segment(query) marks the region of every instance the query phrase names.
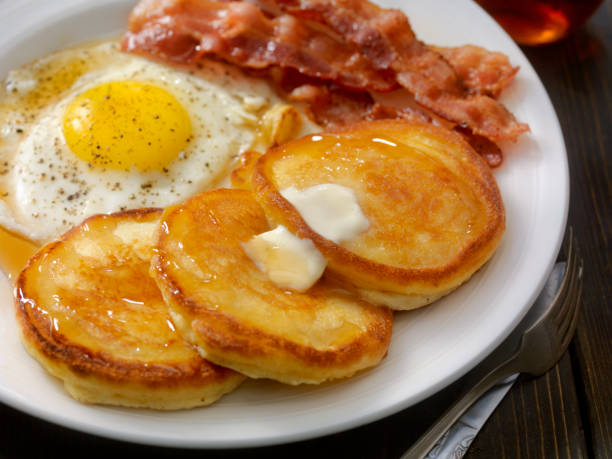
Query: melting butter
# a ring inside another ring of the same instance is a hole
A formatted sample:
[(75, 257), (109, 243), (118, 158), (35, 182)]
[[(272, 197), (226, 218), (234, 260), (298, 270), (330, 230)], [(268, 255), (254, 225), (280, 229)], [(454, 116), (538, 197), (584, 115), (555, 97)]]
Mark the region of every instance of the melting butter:
[(304, 291), (311, 287), (321, 276), (325, 268), (327, 261), (316, 248), (310, 239), (301, 239), (289, 232), (286, 227), (280, 225), (273, 230), (254, 236), (248, 241), (243, 244), (243, 251), (251, 258), (261, 271), (265, 273), (271, 281), (281, 288), (288, 288), (299, 291)]
[(321, 184), (300, 190), (292, 186), (280, 191), (281, 195), (293, 205), (312, 229), (325, 238), (337, 243), (350, 239), (369, 228), (369, 222), (358, 203), (355, 193), (352, 189), (336, 184)]

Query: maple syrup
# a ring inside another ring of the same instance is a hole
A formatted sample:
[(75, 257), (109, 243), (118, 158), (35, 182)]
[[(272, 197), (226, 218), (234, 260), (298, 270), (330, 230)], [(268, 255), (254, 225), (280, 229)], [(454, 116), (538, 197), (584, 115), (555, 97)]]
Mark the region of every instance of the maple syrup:
[(515, 0), (511, 1), (503, 0), (476, 0), (480, 5), (488, 11), (491, 15), (512, 37), (518, 44), (529, 45), (539, 45), (558, 41), (586, 22), (601, 4), (603, 0)]
[(0, 271), (4, 272), (12, 283), (13, 282), (28, 260), (38, 249), (39, 245), (36, 244), (12, 233), (0, 227)]

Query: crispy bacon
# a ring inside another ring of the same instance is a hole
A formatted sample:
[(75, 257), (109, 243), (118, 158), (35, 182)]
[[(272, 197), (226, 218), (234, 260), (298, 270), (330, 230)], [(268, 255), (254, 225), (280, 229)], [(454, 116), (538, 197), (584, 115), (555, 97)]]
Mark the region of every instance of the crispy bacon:
[[(511, 83), (519, 68), (511, 65), (507, 56), (499, 52), (489, 51), (481, 47), (473, 45), (466, 45), (455, 47), (442, 47), (427, 45), (430, 50), (439, 54), (450, 64), (467, 89), (472, 93), (489, 95), (497, 98), (502, 90)], [(320, 22), (333, 21), (333, 25), (345, 36), (352, 36), (354, 41), (360, 43), (376, 69), (385, 69), (391, 67), (393, 59), (393, 54), (376, 35), (361, 28), (355, 27), (354, 18), (348, 21), (345, 15), (336, 15), (324, 14), (324, 9), (331, 8), (337, 8), (342, 2), (317, 1), (283, 0), (260, 0), (256, 2), (266, 13), (278, 15), (284, 10), (301, 17), (305, 19), (316, 20)], [(361, 11), (361, 15), (374, 15), (390, 11), (381, 9), (370, 3), (366, 4), (361, 0), (351, 2), (344, 2), (350, 12)], [(392, 14), (404, 15), (396, 12)]]
[(432, 118), (423, 111), (413, 107), (393, 107), (376, 102), (368, 92), (352, 91), (337, 87), (312, 84), (304, 84), (293, 89), (289, 94), (289, 100), (306, 103), (314, 119), (318, 124), (333, 128), (344, 127), (363, 120), (401, 119), (424, 123), (432, 123)]
[(123, 49), (132, 52), (156, 56), (162, 59), (182, 63), (195, 63), (207, 54), (214, 54), (234, 64), (244, 67), (258, 69), (274, 66), (293, 68), (308, 76), (336, 82), (348, 88), (368, 88), (379, 91), (386, 91), (398, 86), (391, 74), (377, 71), (358, 50), (322, 28), (311, 27), (287, 13), (270, 19), (255, 5), (245, 2), (220, 2), (209, 0), (144, 0), (139, 3), (130, 16), (130, 28), (123, 41)]
[(438, 53), (449, 62), (463, 82), (467, 89), (472, 93), (489, 95), (493, 97), (498, 97), (502, 90), (512, 82), (519, 68), (511, 65), (507, 56), (502, 53), (489, 51), (481, 47), (473, 45), (465, 45), (458, 47), (443, 47), (429, 46), (429, 48)]
[[(457, 48), (428, 47), (417, 39), (405, 15), (397, 10), (383, 9), (366, 0), (142, 0), (130, 16), (130, 28), (123, 41), (125, 50), (180, 63), (196, 63), (205, 56), (215, 56), (250, 70), (255, 70), (268, 76), (291, 75), (292, 85), (286, 92), (307, 103), (316, 121), (334, 126), (354, 120), (406, 117), (422, 119), (427, 117), (457, 127), (471, 135), (471, 143), (479, 145), (479, 151), (487, 150), (489, 158), (500, 158), (491, 140), (514, 139), (529, 127), (519, 123), (507, 109), (493, 98), (512, 80), (516, 72), (504, 55), (470, 45)], [(423, 109), (390, 107), (375, 101), (371, 94), (394, 90), (405, 87)]]
[(486, 138), (472, 133), (468, 130), (457, 126), (453, 130), (464, 137), (464, 138), (474, 149), (477, 152), (482, 156), (491, 168), (499, 167), (503, 161), (503, 155), (502, 151), (497, 144)]
[(517, 122), (513, 115), (500, 103), (489, 96), (470, 93), (451, 65), (438, 53), (429, 48), (417, 39), (406, 16), (399, 10), (383, 9), (366, 0), (262, 0), (264, 7), (271, 11), (274, 7), (302, 18), (319, 22), (328, 26), (350, 43), (354, 44), (377, 70), (393, 70), (400, 85), (413, 93), (416, 101), (437, 114), (462, 126), (467, 127), (474, 133), (493, 140), (514, 139), (527, 130), (527, 125)]
[(400, 119), (415, 122), (439, 124), (452, 130), (459, 134), (483, 157), (490, 167), (494, 168), (502, 165), (503, 157), (501, 149), (493, 142), (486, 138), (473, 134), (469, 130), (461, 128), (440, 120), (411, 104), (407, 104), (401, 107), (397, 107), (386, 105), (375, 100), (369, 93), (350, 91), (341, 88), (313, 83), (305, 83), (295, 88), (288, 94), (288, 98), (293, 101), (305, 103), (310, 111), (313, 118), (317, 123), (333, 129), (342, 128), (363, 120)]

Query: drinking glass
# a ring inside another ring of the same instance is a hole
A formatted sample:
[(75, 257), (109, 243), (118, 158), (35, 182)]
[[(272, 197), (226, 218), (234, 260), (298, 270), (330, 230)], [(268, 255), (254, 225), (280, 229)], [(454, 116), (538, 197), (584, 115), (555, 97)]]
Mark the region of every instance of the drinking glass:
[(529, 45), (538, 45), (555, 42), (563, 38), (586, 22), (601, 4), (603, 0), (476, 0), (512, 37), (518, 44)]

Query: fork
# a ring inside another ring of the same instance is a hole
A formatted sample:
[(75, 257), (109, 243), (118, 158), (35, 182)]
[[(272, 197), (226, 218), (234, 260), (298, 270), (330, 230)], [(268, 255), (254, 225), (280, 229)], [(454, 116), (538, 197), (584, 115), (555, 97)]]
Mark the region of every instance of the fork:
[(512, 355), (488, 373), (474, 386), (469, 390), (434, 423), (400, 459), (420, 459), (426, 456), (444, 434), (464, 413), (473, 403), (500, 381), (514, 374), (523, 372), (536, 376), (543, 374), (555, 365), (567, 348), (573, 336), (576, 327), (582, 290), (583, 264), (570, 227), (566, 251), (567, 261), (565, 274), (558, 292), (549, 306), (523, 334), (517, 349)]

